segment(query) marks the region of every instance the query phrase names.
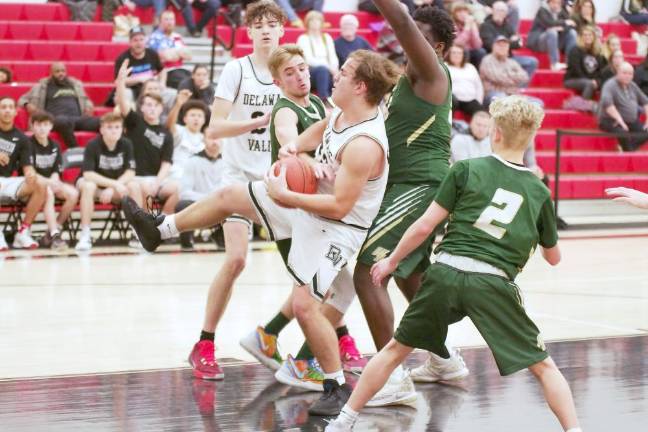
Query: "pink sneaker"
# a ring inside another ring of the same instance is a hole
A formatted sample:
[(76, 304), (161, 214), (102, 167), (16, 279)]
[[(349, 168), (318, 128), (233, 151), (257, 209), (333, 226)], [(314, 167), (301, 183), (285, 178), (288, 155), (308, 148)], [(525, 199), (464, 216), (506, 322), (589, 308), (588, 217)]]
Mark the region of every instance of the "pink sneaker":
[(222, 380), (224, 377), (224, 373), (216, 361), (214, 355), (215, 351), (215, 347), (213, 342), (209, 340), (203, 340), (196, 343), (193, 348), (188, 360), (193, 369), (193, 375), (197, 378), (209, 380)]
[(368, 362), (366, 358), (362, 357), (357, 348), (354, 340), (350, 335), (346, 335), (339, 339), (339, 351), (344, 371), (351, 372), (362, 372), (362, 371)]

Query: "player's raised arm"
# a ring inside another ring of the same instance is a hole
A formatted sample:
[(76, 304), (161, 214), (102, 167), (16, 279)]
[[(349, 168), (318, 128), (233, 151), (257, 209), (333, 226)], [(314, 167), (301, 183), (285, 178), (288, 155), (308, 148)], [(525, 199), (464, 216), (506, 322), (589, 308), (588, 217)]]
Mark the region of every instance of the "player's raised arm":
[(280, 157), (286, 157), (300, 153), (307, 152), (315, 150), (322, 141), (323, 135), (329, 121), (328, 117), (320, 121), (319, 121), (308, 128), (293, 141), (286, 144), (282, 144), (279, 154)]

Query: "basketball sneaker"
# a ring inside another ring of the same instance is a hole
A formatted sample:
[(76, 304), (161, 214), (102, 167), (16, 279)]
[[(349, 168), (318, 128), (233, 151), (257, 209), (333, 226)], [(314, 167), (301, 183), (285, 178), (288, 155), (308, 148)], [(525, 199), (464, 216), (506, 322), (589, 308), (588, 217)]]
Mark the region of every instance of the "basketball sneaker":
[(458, 349), (454, 349), (450, 351), (450, 359), (445, 359), (435, 354), (430, 352), (428, 358), (424, 364), (414, 369), (410, 373), (414, 382), (425, 382), (430, 383), (432, 382), (458, 380), (464, 378), (470, 373)]
[(76, 251), (87, 251), (91, 249), (92, 247), (92, 240), (90, 232), (85, 232), (87, 233), (82, 232), (76, 245), (75, 248)]
[(323, 385), (324, 377), (323, 372), (319, 364), (315, 358), (305, 360), (299, 359), (295, 359), (289, 354), (286, 359), (282, 364), (280, 368), (275, 374), (275, 378), (281, 383), (312, 391), (324, 391)]
[(216, 361), (214, 356), (215, 350), (214, 342), (210, 340), (201, 340), (195, 344), (189, 356), (188, 360), (193, 369), (193, 375), (197, 378), (209, 380), (220, 380), (224, 378), (224, 373)]
[(161, 243), (161, 236), (157, 226), (164, 220), (164, 216), (156, 217), (138, 206), (132, 198), (127, 196), (122, 199), (121, 204), (122, 209), (127, 220), (134, 230), (143, 247), (149, 252), (154, 252)]
[(6, 242), (4, 235), (2, 231), (0, 231), (0, 251), (7, 251), (9, 248), (7, 243)]
[(243, 348), (265, 366), (275, 371), (280, 370), (283, 360), (278, 351), (277, 342), (277, 336), (265, 332), (261, 326), (258, 326), (255, 330), (239, 341), (242, 348)]
[(38, 243), (32, 238), (30, 233), (28, 229), (24, 229), (16, 233), (13, 243), (13, 247), (17, 249), (34, 249), (38, 248)]
[(409, 373), (405, 373), (395, 370), (390, 376), (384, 387), (377, 392), (372, 399), (367, 402), (366, 407), (379, 407), (399, 405), (405, 405), (415, 407), (417, 396), (414, 385)]
[(337, 416), (340, 412), (348, 400), (353, 390), (349, 384), (344, 384), (340, 385), (336, 380), (330, 379), (326, 379), (323, 384), (324, 394), (315, 402), (311, 406), (308, 411), (309, 415), (328, 416)]
[(355, 340), (350, 335), (346, 335), (338, 340), (340, 357), (344, 371), (351, 372), (362, 372), (368, 361), (368, 360), (361, 355), (356, 347)]
[(324, 432), (352, 432), (355, 422), (349, 424), (338, 418), (335, 419), (328, 421), (328, 424), (324, 430)]

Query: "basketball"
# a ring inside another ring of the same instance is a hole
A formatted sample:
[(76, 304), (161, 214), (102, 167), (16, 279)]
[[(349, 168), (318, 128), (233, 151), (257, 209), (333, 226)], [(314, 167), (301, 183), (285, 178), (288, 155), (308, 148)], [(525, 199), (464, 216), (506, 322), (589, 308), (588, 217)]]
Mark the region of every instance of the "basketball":
[(317, 190), (317, 183), (318, 181), (312, 169), (309, 164), (298, 157), (294, 156), (287, 158), (278, 160), (274, 167), (274, 174), (279, 175), (282, 166), (286, 166), (286, 178), (289, 190), (299, 193), (314, 194)]

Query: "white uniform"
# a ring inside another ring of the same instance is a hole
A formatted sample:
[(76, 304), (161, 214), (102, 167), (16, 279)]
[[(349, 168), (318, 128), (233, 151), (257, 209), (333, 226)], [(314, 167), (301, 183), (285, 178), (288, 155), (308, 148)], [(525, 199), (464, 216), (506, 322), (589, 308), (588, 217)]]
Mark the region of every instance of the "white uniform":
[[(312, 294), (319, 299), (323, 299), (332, 282), (351, 257), (357, 252), (365, 238), (368, 229), (379, 210), (386, 186), (388, 173), (388, 142), (382, 112), (378, 109), (375, 117), (340, 131), (334, 130), (334, 124), (341, 112), (336, 109), (325, 132), (323, 142), (316, 151), (316, 157), (319, 162), (330, 165), (335, 173), (339, 170), (341, 153), (347, 144), (354, 139), (361, 136), (369, 137), (382, 147), (384, 160), (384, 168), (382, 173), (364, 186), (360, 196), (349, 213), (340, 220), (332, 220), (306, 212), (300, 209), (290, 209), (280, 206), (270, 198), (262, 181), (249, 183), (249, 192), (259, 218), (268, 230), (272, 240), (292, 238), (292, 244), (288, 260), (288, 271), (298, 285), (310, 285)], [(334, 182), (321, 180), (318, 184), (318, 194), (333, 194)]]

